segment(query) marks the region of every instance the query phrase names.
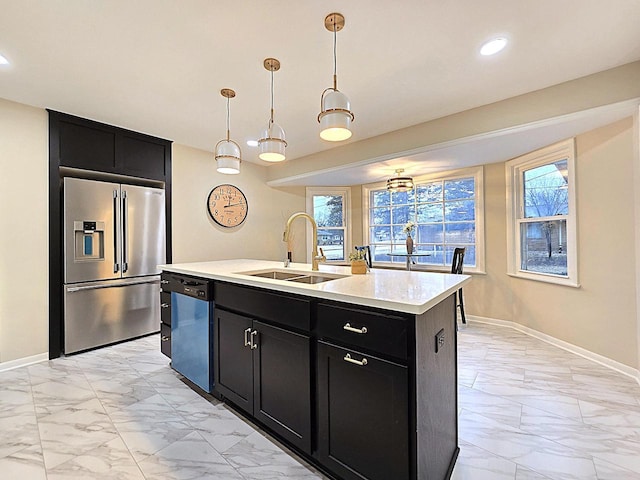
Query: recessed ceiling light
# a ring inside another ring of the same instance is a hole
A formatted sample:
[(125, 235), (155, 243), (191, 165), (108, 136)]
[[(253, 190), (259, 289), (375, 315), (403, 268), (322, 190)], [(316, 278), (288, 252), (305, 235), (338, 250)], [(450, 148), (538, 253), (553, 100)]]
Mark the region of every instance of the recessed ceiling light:
[(494, 39), (487, 42), (481, 47), (480, 51), (481, 55), (487, 56), (495, 54), (504, 49), (507, 43), (507, 39), (503, 37), (498, 38)]
[(254, 140), (249, 140), (246, 142), (248, 146), (253, 147), (257, 147), (258, 145), (258, 141)]
[(0, 65), (7, 65), (9, 64), (9, 60), (8, 62), (7, 58), (0, 54)]

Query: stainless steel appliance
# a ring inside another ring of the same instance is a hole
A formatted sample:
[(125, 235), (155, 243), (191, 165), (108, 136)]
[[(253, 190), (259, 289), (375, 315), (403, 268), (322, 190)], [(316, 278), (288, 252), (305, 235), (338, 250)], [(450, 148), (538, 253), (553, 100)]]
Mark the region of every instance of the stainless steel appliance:
[(211, 393), (214, 385), (213, 368), (213, 345), (214, 323), (213, 281), (176, 274), (170, 274), (171, 296), (171, 364), (173, 368), (206, 392)]
[(165, 262), (165, 198), (163, 189), (66, 177), (64, 183), (64, 353), (72, 353), (158, 331), (160, 322), (159, 303), (159, 271), (156, 266)]

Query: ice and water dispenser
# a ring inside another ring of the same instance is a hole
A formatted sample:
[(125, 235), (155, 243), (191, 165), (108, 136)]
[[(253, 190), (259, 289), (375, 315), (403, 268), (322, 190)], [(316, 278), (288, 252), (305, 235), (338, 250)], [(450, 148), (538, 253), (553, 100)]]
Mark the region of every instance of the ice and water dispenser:
[(75, 239), (74, 258), (75, 261), (99, 261), (104, 259), (105, 222), (95, 221), (74, 221), (74, 235)]

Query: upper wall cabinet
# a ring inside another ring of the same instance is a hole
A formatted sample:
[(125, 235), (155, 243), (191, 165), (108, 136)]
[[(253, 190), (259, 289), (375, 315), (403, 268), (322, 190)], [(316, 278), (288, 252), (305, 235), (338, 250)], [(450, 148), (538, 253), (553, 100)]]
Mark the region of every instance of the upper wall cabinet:
[(50, 142), (58, 142), (53, 151), (59, 155), (58, 164), (62, 166), (131, 176), (149, 179), (165, 181), (170, 169), (171, 147), (170, 141), (57, 112), (49, 111), (50, 129), (51, 135)]

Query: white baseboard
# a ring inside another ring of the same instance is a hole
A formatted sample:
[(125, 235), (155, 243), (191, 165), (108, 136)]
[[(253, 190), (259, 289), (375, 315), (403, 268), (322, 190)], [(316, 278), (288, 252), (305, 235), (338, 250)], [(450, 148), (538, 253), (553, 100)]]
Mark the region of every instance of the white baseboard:
[(35, 355), (14, 360), (0, 363), (0, 372), (9, 370), (46, 361), (50, 358), (48, 352)]
[(523, 333), (565, 350), (575, 354), (630, 377), (635, 380), (640, 384), (640, 371), (619, 362), (587, 350), (583, 348), (569, 343), (512, 321), (502, 320), (471, 315), (465, 315), (468, 321), (488, 324), (512, 328)]

